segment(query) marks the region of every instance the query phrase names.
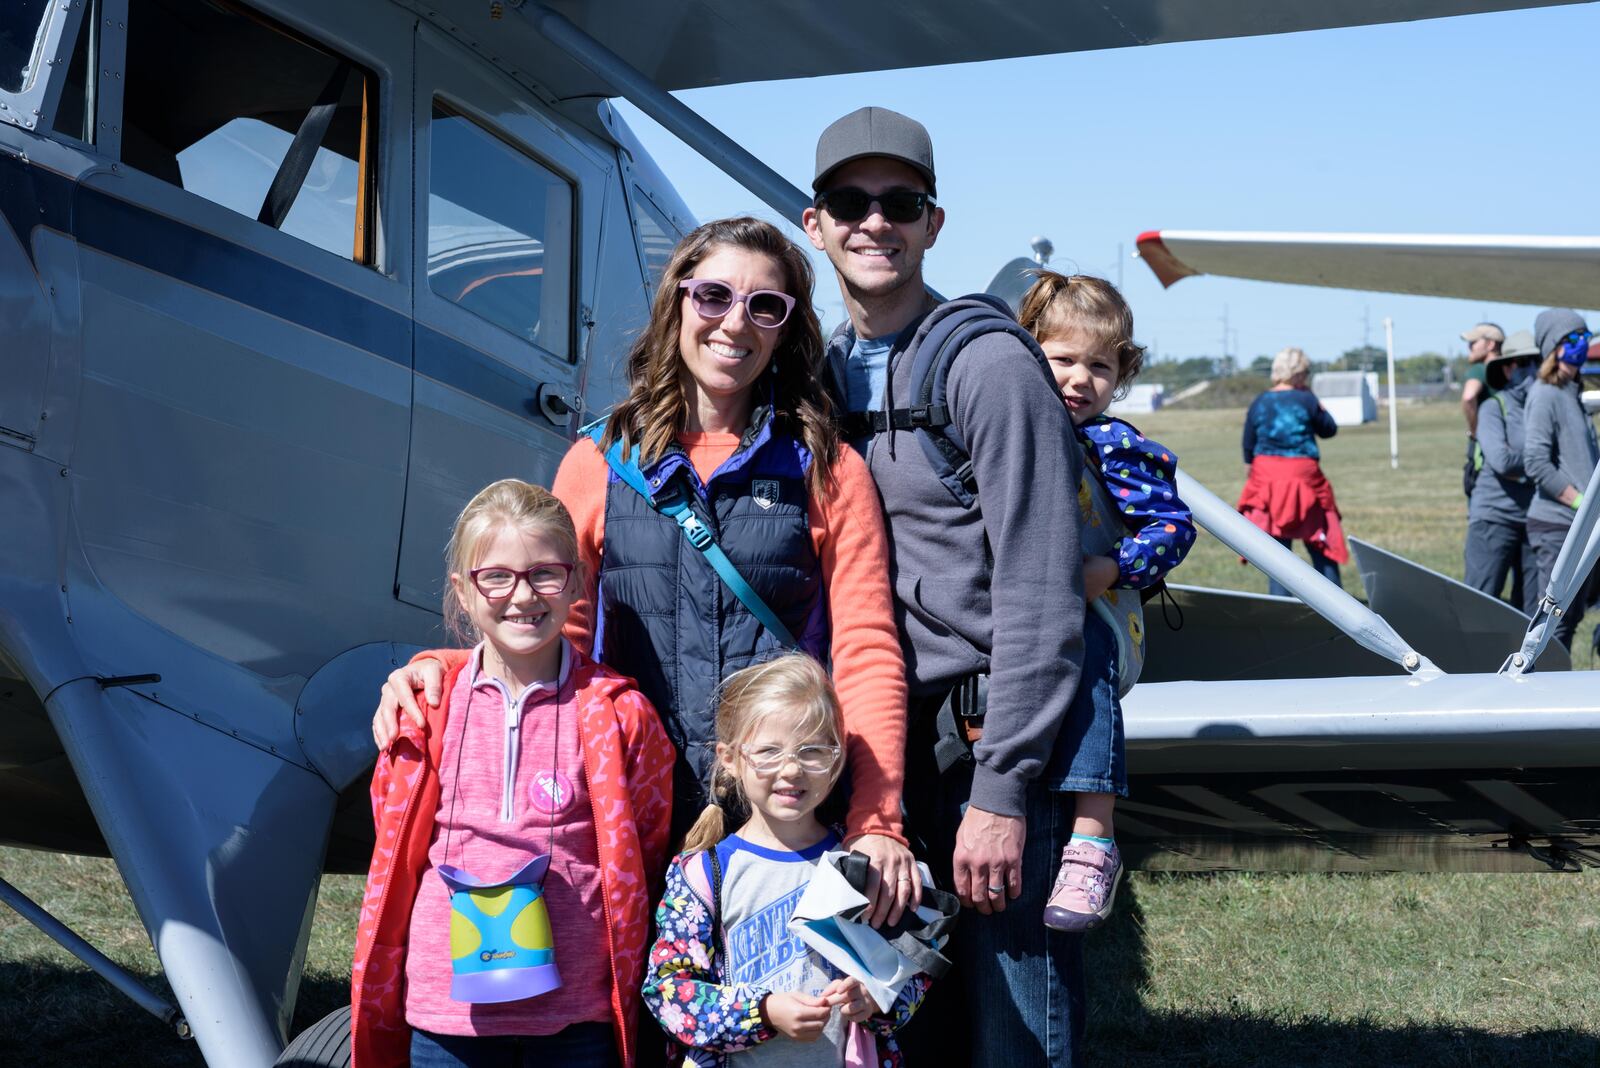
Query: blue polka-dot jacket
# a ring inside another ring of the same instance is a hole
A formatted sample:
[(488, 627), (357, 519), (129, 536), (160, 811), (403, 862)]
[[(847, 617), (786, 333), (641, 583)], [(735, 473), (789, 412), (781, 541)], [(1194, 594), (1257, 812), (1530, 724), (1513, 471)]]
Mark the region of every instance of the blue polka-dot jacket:
[(1142, 434), (1130, 424), (1103, 414), (1075, 429), (1090, 462), (1087, 469), (1097, 474), (1120, 514), (1126, 534), (1116, 542), (1115, 556), (1119, 564), (1120, 588), (1143, 589), (1158, 583), (1181, 562), (1197, 538), (1192, 514), (1176, 493), (1176, 453)]

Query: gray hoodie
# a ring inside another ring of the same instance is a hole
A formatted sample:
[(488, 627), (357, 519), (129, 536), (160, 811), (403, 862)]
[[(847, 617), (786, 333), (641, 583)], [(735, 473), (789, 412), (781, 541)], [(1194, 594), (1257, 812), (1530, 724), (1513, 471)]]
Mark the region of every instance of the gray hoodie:
[(1582, 407), (1580, 386), (1577, 379), (1561, 387), (1539, 380), (1530, 389), (1525, 408), (1525, 442), (1523, 456), (1526, 473), (1537, 484), (1538, 492), (1528, 510), (1528, 520), (1569, 527), (1576, 512), (1557, 498), (1568, 484), (1584, 491), (1600, 457), (1600, 448), (1593, 423)]
[[(984, 810), (1007, 816), (1022, 816), (1025, 789), (1043, 770), (1073, 700), (1082, 668), (1084, 607), (1077, 488), (1082, 460), (1064, 404), (1033, 354), (1015, 337), (990, 333), (969, 344), (952, 364), (947, 392), (955, 426), (969, 450), (979, 490), (978, 503), (964, 508), (936, 476), (915, 431), (892, 431), (875, 436), (866, 455), (885, 511), (890, 545), (890, 571), (911, 693), (923, 697), (941, 693), (965, 676), (987, 671), (990, 681), (983, 738), (974, 747), (976, 766), (969, 802)], [(950, 302), (929, 313), (891, 357), (885, 405), (908, 408), (915, 348)], [(830, 340), (829, 359), (839, 369), (854, 337), (845, 327)]]
[(1483, 467), (1475, 481), (1469, 503), (1469, 522), (1484, 521), (1519, 527), (1524, 524), (1535, 490), (1524, 469), (1523, 451), (1525, 434), (1524, 413), (1526, 398), (1532, 379), (1527, 379), (1514, 386), (1486, 396), (1478, 406), (1477, 443), (1483, 454)]

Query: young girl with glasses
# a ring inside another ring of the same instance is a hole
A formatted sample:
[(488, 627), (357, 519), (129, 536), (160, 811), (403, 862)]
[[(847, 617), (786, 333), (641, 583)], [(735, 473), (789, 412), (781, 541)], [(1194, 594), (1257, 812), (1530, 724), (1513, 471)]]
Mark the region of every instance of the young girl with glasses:
[(840, 778), (844, 762), (844, 728), (838, 699), (824, 670), (805, 654), (789, 654), (735, 672), (721, 686), (716, 714), (716, 741), (710, 800), (686, 838), (684, 852), (669, 865), (665, 895), (656, 912), (657, 934), (644, 987), (644, 1001), (666, 1032), (681, 1046), (685, 1065), (727, 1065), (775, 1058), (779, 1064), (843, 1065), (851, 1043), (874, 1046), (879, 1064), (900, 1064), (893, 1033), (910, 1019), (928, 987), (924, 975), (908, 980), (888, 1013), (881, 1013), (860, 980), (845, 977), (788, 930), (788, 921), (821, 856), (840, 847), (840, 836), (819, 821), (815, 812)]
[[(829, 663), (837, 675), (850, 753), (846, 841), (872, 860), (873, 922), (893, 922), (920, 902), (920, 886), (901, 820), (907, 705), (906, 672), (895, 621), (887, 539), (877, 491), (861, 456), (839, 446), (822, 383), (823, 342), (811, 297), (815, 282), (807, 256), (770, 223), (746, 217), (706, 222), (681, 240), (661, 273), (649, 320), (626, 356), (629, 390), (602, 423), (577, 437), (551, 485), (574, 517), (584, 574), (566, 637), (633, 680), (652, 702), (677, 749), (672, 834), (680, 840), (703, 806), (714, 750), (713, 695), (721, 679), (794, 647)], [(374, 718), (374, 737), (382, 748), (402, 717), (418, 722), (439, 697), (442, 678), (465, 654), (430, 650), (392, 674)], [(713, 542), (747, 589), (740, 594), (704, 551)], [(636, 468), (636, 479), (622, 480), (611, 459)]]
[(632, 1065), (639, 988), (648, 936), (649, 890), (665, 858), (674, 752), (652, 706), (627, 678), (591, 661), (560, 636), (582, 582), (573, 522), (562, 504), (545, 489), (507, 478), (480, 491), (460, 513), (448, 549), (445, 618), (453, 633), (476, 644), (444, 680), (444, 699), (420, 728), (408, 721), (379, 758), (371, 789), (378, 834), (359, 924), (352, 993), (353, 1065), (471, 1066), (536, 1060), (567, 1065)]
[(1115, 798), (1127, 794), (1119, 674), (1143, 659), (1141, 592), (1162, 582), (1193, 545), (1196, 533), (1191, 514), (1176, 493), (1176, 455), (1126, 422), (1104, 414), (1114, 398), (1124, 395), (1141, 368), (1144, 349), (1134, 342), (1132, 311), (1112, 284), (1096, 277), (1041, 271), (1022, 301), (1018, 319), (1039, 341), (1072, 420), (1085, 460), (1079, 491), (1085, 600), (1085, 661), (1071, 713), (1057, 737), (1057, 758), (1048, 772), (1074, 799), (1073, 827), (1045, 913), (1045, 925), (1062, 931), (1084, 931), (1100, 925), (1111, 912), (1122, 866), (1113, 827)]

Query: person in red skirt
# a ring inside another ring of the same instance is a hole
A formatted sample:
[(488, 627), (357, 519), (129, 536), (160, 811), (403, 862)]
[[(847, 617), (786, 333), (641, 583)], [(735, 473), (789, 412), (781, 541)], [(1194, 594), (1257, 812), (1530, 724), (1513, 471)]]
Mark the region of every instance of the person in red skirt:
[[(1339, 565), (1349, 560), (1333, 490), (1321, 468), (1317, 438), (1332, 438), (1338, 425), (1307, 386), (1311, 363), (1303, 350), (1290, 346), (1274, 356), (1271, 371), (1272, 387), (1258, 396), (1247, 411), (1242, 438), (1243, 458), (1251, 468), (1236, 508), (1252, 522), (1287, 547), (1295, 540), (1304, 540), (1312, 565), (1330, 581), (1340, 584)], [(1288, 590), (1269, 577), (1269, 593), (1287, 596)]]

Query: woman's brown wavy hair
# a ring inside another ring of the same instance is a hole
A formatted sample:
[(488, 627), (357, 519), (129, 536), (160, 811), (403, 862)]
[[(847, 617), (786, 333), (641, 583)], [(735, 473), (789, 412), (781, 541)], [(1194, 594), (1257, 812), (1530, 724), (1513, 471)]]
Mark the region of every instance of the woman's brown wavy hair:
[(813, 455), (808, 478), (812, 493), (823, 491), (838, 453), (838, 435), (831, 419), (831, 405), (820, 381), (825, 348), (811, 297), (815, 278), (807, 256), (773, 225), (749, 216), (707, 222), (683, 238), (674, 250), (654, 296), (649, 323), (630, 350), (627, 361), (630, 391), (608, 418), (600, 446), (603, 451), (619, 440), (627, 453), (637, 444), (643, 465), (658, 461), (686, 426), (687, 402), (681, 379), (683, 364), (678, 345), (686, 293), (678, 287), (706, 257), (723, 248), (737, 249), (765, 255), (780, 265), (784, 278), (784, 291), (797, 300), (772, 354), (768, 371), (753, 386), (755, 407), (765, 403), (767, 389), (773, 390), (775, 429), (798, 439)]

